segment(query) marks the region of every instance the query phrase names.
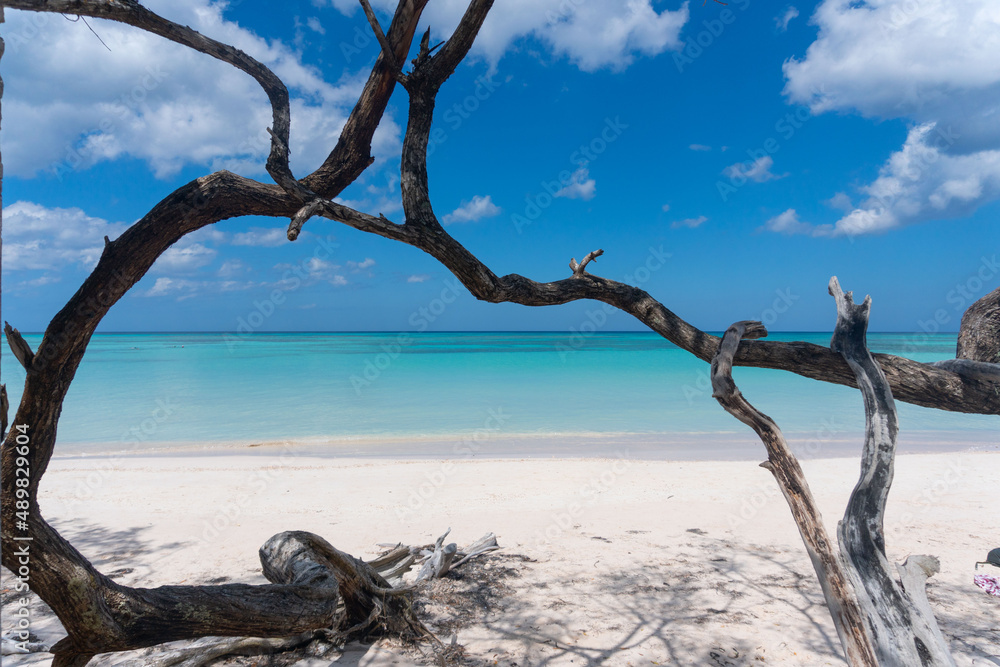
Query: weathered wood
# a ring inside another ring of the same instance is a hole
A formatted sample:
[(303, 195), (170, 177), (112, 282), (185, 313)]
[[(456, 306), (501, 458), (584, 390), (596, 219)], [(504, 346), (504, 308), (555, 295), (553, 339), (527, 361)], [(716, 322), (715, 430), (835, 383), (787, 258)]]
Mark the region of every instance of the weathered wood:
[(848, 566), (847, 570), (866, 618), (879, 663), (882, 667), (953, 666), (954, 662), (923, 594), (914, 595), (917, 580), (915, 567), (922, 566), (925, 580), (934, 570), (930, 557), (916, 557), (906, 571), (907, 588), (894, 578), (885, 551), (883, 522), (886, 502), (893, 478), (898, 422), (894, 399), (882, 370), (867, 348), (866, 337), (871, 301), (868, 296), (861, 305), (855, 304), (851, 292), (844, 293), (835, 277), (830, 280), (829, 291), (836, 301), (838, 317), (830, 348), (842, 355), (856, 375), (865, 405), (866, 427), (860, 479), (852, 493), (838, 531), (841, 552)]
[(587, 254), (579, 264), (576, 262), (575, 258), (571, 258), (569, 265), (572, 271), (574, 276), (580, 276), (584, 274), (586, 265), (592, 261), (596, 261), (596, 258), (604, 254), (603, 248), (598, 250), (594, 251)]
[(343, 615), (329, 626), (345, 641), (353, 638), (388, 635), (405, 639), (417, 639), (433, 636), (412, 612), (410, 597), (411, 589), (393, 588), (370, 564), (336, 549), (321, 537), (304, 531), (287, 531), (271, 537), (260, 549), (260, 557), (265, 577), (275, 583), (302, 582), (320, 590), (329, 589), (338, 590), (344, 605)]
[(226, 656), (253, 656), (273, 654), (296, 649), (308, 644), (314, 640), (316, 633), (308, 632), (295, 637), (279, 639), (252, 638), (248, 637), (226, 638), (207, 637), (198, 640), (191, 645), (150, 656), (143, 660), (143, 667), (201, 667)]
[(463, 549), (460, 549), (456, 555), (457, 560), (451, 565), (451, 569), (457, 568), (475, 557), (497, 550), (501, 548), (498, 544), (495, 536), (492, 532), (485, 535)]
[(992, 363), (1000, 363), (1000, 288), (997, 288), (972, 304), (963, 315), (958, 336), (956, 358)]
[(0, 440), (4, 437), (6, 433), (8, 424), (9, 402), (6, 386), (6, 384), (0, 384)]
[(417, 575), (416, 580), (418, 582), (445, 576), (449, 570), (458, 550), (457, 544), (453, 543), (444, 546), (444, 540), (451, 531), (450, 528), (437, 539), (431, 552), (427, 557)]
[(777, 424), (745, 399), (732, 379), (732, 361), (742, 338), (759, 338), (768, 334), (761, 322), (744, 321), (733, 324), (725, 333), (718, 351), (712, 362), (711, 373), (713, 396), (727, 412), (749, 426), (758, 434), (768, 453), (768, 460), (761, 465), (773, 474), (790, 509), (818, 578), (848, 662), (853, 667), (878, 667), (874, 650), (863, 614), (846, 573), (828, 534), (802, 469)]
[(11, 349), (15, 357), (24, 369), (27, 371), (31, 370), (34, 354), (29, 345), (24, 339), (18, 330), (14, 328), (6, 321), (4, 327), (5, 334)]

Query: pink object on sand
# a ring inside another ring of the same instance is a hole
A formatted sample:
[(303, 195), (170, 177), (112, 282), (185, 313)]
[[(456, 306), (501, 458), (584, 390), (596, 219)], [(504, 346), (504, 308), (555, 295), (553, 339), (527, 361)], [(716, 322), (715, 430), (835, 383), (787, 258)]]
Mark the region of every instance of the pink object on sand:
[(996, 597), (1000, 597), (1000, 580), (994, 577), (986, 575), (974, 575), (974, 583), (988, 593)]

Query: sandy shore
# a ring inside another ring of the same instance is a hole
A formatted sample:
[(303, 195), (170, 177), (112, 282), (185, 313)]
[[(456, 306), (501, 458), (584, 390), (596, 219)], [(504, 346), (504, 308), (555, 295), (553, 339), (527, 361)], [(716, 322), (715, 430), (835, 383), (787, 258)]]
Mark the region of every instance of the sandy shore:
[[(464, 545), (492, 530), (504, 549), (492, 564), (503, 580), (502, 592), (456, 632), (475, 664), (518, 665), (843, 665), (837, 638), (794, 524), (769, 472), (745, 461), (658, 461), (617, 458), (590, 459), (388, 460), (315, 457), (299, 455), (140, 456), (54, 460), (42, 483), (42, 508), (46, 517), (105, 572), (124, 584), (146, 586), (227, 581), (262, 582), (256, 550), (270, 536), (288, 528), (313, 531), (354, 556), (373, 556), (385, 542), (427, 543), (450, 527), (452, 540)], [(1000, 601), (972, 585), (974, 563), (1000, 544), (996, 493), (1000, 454), (989, 452), (900, 455), (886, 523), (889, 559), (901, 560), (913, 552), (939, 556), (943, 571), (929, 583), (929, 596), (960, 665), (1000, 665)], [(830, 529), (834, 529), (859, 470), (856, 458), (807, 460), (803, 465)], [(333, 664), (384, 665), (414, 664), (389, 647), (354, 647)], [(49, 644), (61, 636), (59, 625), (36, 599), (33, 630)], [(4, 657), (4, 664), (48, 664), (47, 654)]]

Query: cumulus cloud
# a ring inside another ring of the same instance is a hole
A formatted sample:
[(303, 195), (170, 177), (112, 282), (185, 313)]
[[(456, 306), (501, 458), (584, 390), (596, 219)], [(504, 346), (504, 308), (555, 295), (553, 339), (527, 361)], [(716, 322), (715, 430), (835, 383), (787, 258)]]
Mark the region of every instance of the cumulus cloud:
[[(473, 47), (471, 54), (481, 56), (493, 66), (524, 37), (532, 37), (544, 43), (556, 56), (565, 57), (586, 72), (606, 68), (619, 70), (629, 65), (637, 55), (654, 56), (667, 50), (681, 48), (680, 33), (689, 17), (688, 2), (675, 11), (665, 9), (657, 11), (652, 0), (612, 0), (604, 2), (568, 2), (564, 0), (508, 0), (494, 6), (485, 21)], [(423, 14), (421, 31), (429, 24), (434, 31), (433, 39), (444, 39), (454, 30), (467, 6), (466, 2), (429, 3)], [(347, 15), (356, 12), (357, 4), (343, 0), (325, 0)], [(396, 0), (376, 0), (371, 4), (388, 14), (396, 8)]]
[(355, 273), (366, 271), (375, 265), (376, 261), (371, 258), (366, 258), (360, 262), (350, 261), (346, 262), (348, 268)]
[[(8, 84), (4, 101), (5, 140), (4, 157), (8, 174), (26, 177), (52, 171), (59, 174), (127, 156), (145, 161), (157, 176), (168, 177), (189, 163), (261, 175), (269, 144), (270, 107), (262, 90), (250, 76), (210, 57), (123, 24), (97, 19), (90, 21), (111, 49), (109, 53), (82, 21), (72, 22), (55, 13), (9, 12), (6, 26), (5, 78)], [(224, 4), (207, 0), (149, 0), (148, 6), (166, 17), (247, 52), (270, 67), (288, 85), (292, 98), (291, 156), (293, 170), (299, 174), (318, 166), (333, 146), (368, 73), (350, 75), (336, 85), (325, 82), (317, 70), (303, 63), (300, 54), (279, 40), (265, 39), (223, 17)], [(400, 128), (387, 116), (378, 131), (372, 148), (379, 157), (398, 149)]]
[(96, 265), (104, 246), (104, 237), (117, 238), (128, 226), (124, 223), (113, 223), (88, 215), (78, 208), (49, 208), (29, 201), (17, 201), (3, 209), (4, 237), (2, 258), (4, 271), (31, 270), (61, 270), (68, 265), (90, 270)]
[(671, 226), (675, 229), (682, 228), (696, 228), (700, 226), (709, 219), (703, 215), (695, 218), (689, 218), (680, 220), (673, 222)]
[(759, 183), (782, 178), (789, 174), (776, 175), (770, 171), (773, 165), (773, 159), (768, 154), (762, 157), (752, 161), (736, 163), (727, 167), (723, 170), (723, 174), (733, 180), (739, 181), (748, 180)]
[(882, 231), (927, 220), (961, 217), (1000, 197), (997, 181), (1000, 122), (1000, 5), (993, 0), (870, 0), (862, 4), (845, 0), (823, 0), (812, 19), (820, 32), (801, 60), (792, 58), (783, 65), (787, 81), (784, 91), (790, 101), (809, 105), (813, 112), (852, 111), (877, 119), (904, 118), (912, 125), (903, 146), (888, 157), (876, 180), (859, 188), (864, 200), (835, 223), (835, 234), (860, 234)]
[(408, 276), (407, 280), (408, 283), (422, 283), (428, 280), (430, 276), (426, 274), (416, 274)]
[(783, 32), (787, 31), (790, 22), (799, 16), (799, 11), (794, 6), (790, 6), (780, 15), (775, 18), (776, 27), (779, 32)]
[(217, 255), (217, 251), (199, 243), (188, 243), (183, 245), (177, 244), (167, 249), (154, 263), (153, 269), (159, 272), (188, 272), (207, 265), (212, 262)]
[(475, 195), (469, 202), (464, 202), (456, 209), (442, 218), (442, 224), (447, 225), (457, 223), (470, 222), (474, 222), (484, 218), (496, 216), (501, 212), (501, 209), (493, 203), (490, 195), (484, 196)]
[(555, 197), (589, 200), (595, 196), (596, 192), (596, 181), (589, 177), (589, 170), (585, 167), (580, 167), (572, 174), (569, 182), (554, 194)]
[(711, 146), (700, 144), (694, 143), (689, 146), (690, 150), (697, 151), (710, 151), (712, 150)]
[(233, 237), (232, 244), (238, 246), (278, 247), (288, 242), (287, 236), (285, 230), (277, 228), (252, 228), (245, 232), (236, 233)]

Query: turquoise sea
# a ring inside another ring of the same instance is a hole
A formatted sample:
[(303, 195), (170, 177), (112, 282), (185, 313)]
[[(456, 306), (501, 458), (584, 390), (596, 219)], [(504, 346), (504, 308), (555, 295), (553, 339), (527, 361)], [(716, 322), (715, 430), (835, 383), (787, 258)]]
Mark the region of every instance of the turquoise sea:
[[(725, 413), (710, 396), (707, 365), (653, 333), (600, 333), (584, 336), (563, 332), (538, 333), (325, 333), (253, 334), (241, 338), (222, 333), (102, 334), (94, 337), (66, 401), (60, 424), (58, 454), (205, 446), (239, 446), (293, 442), (302, 444), (349, 443), (356, 449), (378, 442), (394, 441), (402, 452), (412, 443), (485, 437), (495, 443), (538, 440), (585, 443), (603, 438), (650, 443), (726, 434), (753, 437), (749, 430)], [(816, 382), (782, 371), (736, 368), (735, 377), (747, 399), (772, 416), (790, 437), (853, 437), (863, 429), (863, 407), (857, 390)], [(996, 444), (1000, 417), (954, 414), (900, 403), (901, 430), (909, 436), (961, 438)], [(955, 334), (881, 334), (869, 334), (870, 348), (926, 361), (954, 358)], [(1, 363), (13, 410), (20, 400), (24, 374), (5, 346)], [(781, 333), (770, 338), (829, 344), (829, 333)], [(40, 335), (25, 337), (34, 348)]]

